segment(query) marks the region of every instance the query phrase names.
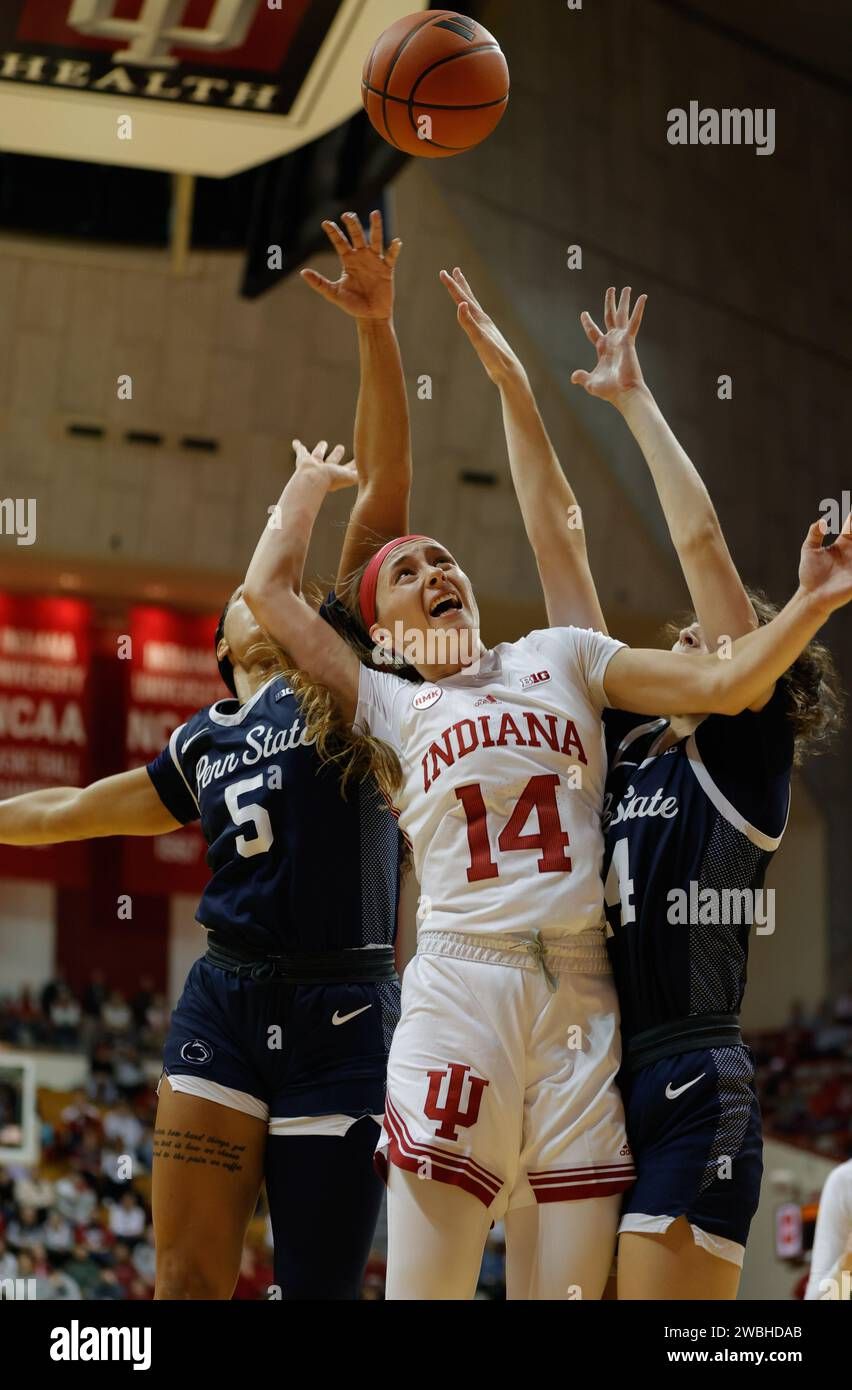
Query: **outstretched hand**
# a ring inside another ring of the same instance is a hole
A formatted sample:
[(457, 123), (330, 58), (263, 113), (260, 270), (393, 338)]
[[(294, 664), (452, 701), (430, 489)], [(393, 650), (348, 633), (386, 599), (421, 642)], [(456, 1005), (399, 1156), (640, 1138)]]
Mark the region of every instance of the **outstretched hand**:
[(342, 216), (349, 240), (334, 221), (323, 221), (322, 226), (339, 257), (341, 274), (337, 280), (331, 281), (313, 269), (304, 269), (300, 272), (304, 281), (324, 298), (354, 318), (372, 320), (390, 320), (393, 308), (393, 270), (403, 243), (396, 237), (385, 250), (382, 215), (378, 210), (370, 214), (369, 242), (357, 214), (348, 212)]
[(292, 441), (295, 456), (295, 471), (316, 469), (327, 486), (328, 491), (335, 491), (358, 483), (357, 467), (354, 461), (344, 464), (340, 462), (345, 453), (344, 445), (337, 445), (326, 459), (327, 441), (320, 441), (311, 452), (298, 438)]
[(605, 333), (600, 330), (587, 311), (582, 312), (580, 320), (587, 337), (595, 348), (598, 361), (592, 372), (577, 369), (572, 373), (571, 382), (584, 388), (589, 394), (599, 397), (619, 406), (630, 392), (643, 388), (645, 384), (637, 355), (635, 343), (648, 295), (640, 295), (631, 315), (630, 308), (631, 287), (624, 288), (616, 305), (615, 288), (609, 287), (605, 297)]
[(460, 324), (465, 331), (491, 380), (499, 386), (511, 375), (523, 374), (524, 370), (517, 356), (497, 327), (478, 302), (461, 270), (457, 266), (451, 275), (445, 270), (440, 271), (440, 278), (458, 307), (457, 316)]
[(847, 517), (839, 534), (829, 545), (823, 544), (828, 528), (824, 518), (814, 522), (810, 527), (802, 547), (799, 571), (800, 586), (829, 612), (841, 607), (852, 600), (852, 512)]

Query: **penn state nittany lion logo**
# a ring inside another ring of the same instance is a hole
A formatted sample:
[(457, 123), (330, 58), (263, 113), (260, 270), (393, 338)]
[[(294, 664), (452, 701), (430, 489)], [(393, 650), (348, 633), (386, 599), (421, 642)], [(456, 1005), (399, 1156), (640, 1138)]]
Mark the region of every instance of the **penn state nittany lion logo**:
[(213, 1050), (207, 1043), (199, 1039), (194, 1039), (183, 1044), (180, 1055), (185, 1062), (201, 1066), (210, 1061), (213, 1055)]

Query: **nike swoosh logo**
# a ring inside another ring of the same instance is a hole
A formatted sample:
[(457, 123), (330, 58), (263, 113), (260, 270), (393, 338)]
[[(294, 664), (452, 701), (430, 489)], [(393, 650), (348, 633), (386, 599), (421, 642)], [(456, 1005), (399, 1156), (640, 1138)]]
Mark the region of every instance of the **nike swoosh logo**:
[(184, 754), (193, 741), (199, 737), (208, 730), (206, 728), (199, 731), (183, 743), (181, 750), (181, 754)]
[(366, 1005), (341, 1017), (336, 1009), (332, 1019), (332, 1024), (336, 1026), (344, 1024), (365, 1011), (372, 1007), (372, 1005)]
[(699, 1076), (679, 1087), (673, 1088), (671, 1082), (666, 1086), (665, 1094), (667, 1099), (675, 1099), (692, 1086), (702, 1079), (705, 1073), (699, 1074)]

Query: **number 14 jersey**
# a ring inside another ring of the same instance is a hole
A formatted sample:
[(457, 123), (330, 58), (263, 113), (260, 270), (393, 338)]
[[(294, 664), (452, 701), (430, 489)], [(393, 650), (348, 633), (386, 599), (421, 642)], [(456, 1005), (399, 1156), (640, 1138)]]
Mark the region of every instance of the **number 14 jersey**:
[(602, 807), (605, 767), (601, 712), (606, 703), (602, 680), (609, 660), (623, 644), (590, 629), (567, 627), (536, 631), (514, 643), (502, 643), (482, 656), (476, 675), (466, 671), (434, 683), (414, 684), (397, 676), (362, 667), (355, 726), (387, 742), (399, 755), (403, 776), (395, 807), (401, 829), (411, 844), (421, 892), (420, 924), (428, 929), (513, 934), (539, 929), (545, 939), (597, 928), (602, 921)]

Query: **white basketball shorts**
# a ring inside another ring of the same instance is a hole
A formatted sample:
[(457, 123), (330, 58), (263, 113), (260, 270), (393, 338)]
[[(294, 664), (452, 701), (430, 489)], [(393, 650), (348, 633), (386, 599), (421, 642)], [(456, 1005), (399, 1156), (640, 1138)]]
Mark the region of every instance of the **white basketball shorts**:
[(386, 1174), (388, 1161), (423, 1178), (460, 1186), (492, 1209), (495, 1221), (510, 1207), (618, 1194), (631, 1186), (636, 1174), (626, 1138), (623, 1109), (615, 1078), (621, 1060), (618, 1007), (602, 932), (588, 933), (542, 947), (535, 937), (515, 939), (424, 931), (403, 978), (401, 1018), (390, 1046), (386, 1114), (376, 1153), (377, 1167)]

